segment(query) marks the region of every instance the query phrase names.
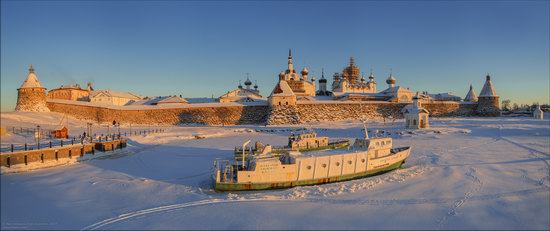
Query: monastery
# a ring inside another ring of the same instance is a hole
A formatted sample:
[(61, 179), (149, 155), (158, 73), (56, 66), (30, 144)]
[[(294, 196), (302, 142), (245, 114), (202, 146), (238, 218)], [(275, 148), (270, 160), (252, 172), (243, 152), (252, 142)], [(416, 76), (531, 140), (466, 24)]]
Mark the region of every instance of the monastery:
[[(487, 74), (481, 91), (478, 96), (471, 85), (464, 99), (451, 93), (429, 94), (425, 92), (414, 94), (412, 90), (398, 84), (398, 80), (391, 69), (385, 81), (387, 86), (380, 91), (372, 70), (367, 79), (360, 75), (360, 69), (352, 56), (348, 64), (340, 73), (333, 74), (333, 81), (330, 86), (323, 69), (319, 80), (310, 76), (307, 66), (298, 72), (294, 67), (292, 50), (289, 50), (286, 69), (278, 74), (277, 82), (266, 100), (261, 94), (257, 83), (253, 84), (248, 74), (242, 86), (240, 80), (237, 88), (207, 102), (200, 102), (174, 95), (150, 98), (127, 92), (108, 90), (95, 90), (89, 82), (84, 90), (78, 85), (63, 85), (47, 92), (39, 80), (31, 64), (27, 77), (18, 90), (16, 111), (48, 111), (52, 110), (69, 114), (81, 110), (77, 115), (95, 120), (99, 114), (112, 122), (113, 111), (93, 112), (94, 108), (109, 108), (109, 110), (136, 110), (131, 113), (124, 113), (132, 123), (142, 123), (138, 121), (151, 121), (155, 123), (185, 123), (230, 124), (244, 123), (291, 124), (314, 121), (353, 119), (359, 116), (365, 116), (370, 118), (394, 116), (402, 116), (407, 118), (409, 128), (429, 128), (428, 116), (500, 116), (499, 98), (491, 80), (491, 76)], [(170, 111), (157, 110), (153, 113), (147, 113), (148, 110), (161, 109), (163, 105), (170, 105)], [(368, 102), (364, 104), (355, 101)]]

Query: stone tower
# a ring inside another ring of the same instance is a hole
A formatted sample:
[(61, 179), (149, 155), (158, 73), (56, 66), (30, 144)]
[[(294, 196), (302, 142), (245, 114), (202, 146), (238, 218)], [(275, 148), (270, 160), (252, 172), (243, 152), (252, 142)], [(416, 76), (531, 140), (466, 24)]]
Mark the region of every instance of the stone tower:
[(474, 90), (473, 91), (473, 87), (470, 83), (470, 88), (467, 94), (464, 99), (464, 102), (477, 102), (478, 100), (478, 98)]
[(37, 77), (31, 64), (29, 68), (29, 72), (26, 79), (18, 90), (18, 97), (16, 106), (15, 111), (23, 111), (46, 112), (50, 112), (46, 105), (46, 88), (42, 87), (42, 86)]
[(490, 76), (491, 75), (487, 74), (485, 83), (478, 98), (477, 113), (482, 116), (500, 116), (499, 98), (496, 94), (496, 92), (491, 82)]

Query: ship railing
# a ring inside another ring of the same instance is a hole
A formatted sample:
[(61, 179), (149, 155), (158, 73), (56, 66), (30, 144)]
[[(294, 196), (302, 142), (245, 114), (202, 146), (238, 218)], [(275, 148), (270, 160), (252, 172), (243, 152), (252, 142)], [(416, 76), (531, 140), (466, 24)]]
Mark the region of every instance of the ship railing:
[(215, 159), (214, 161), (213, 176), (212, 174), (213, 179), (217, 181), (219, 176), (219, 182), (233, 182), (234, 177), (233, 166), (229, 160), (225, 159)]

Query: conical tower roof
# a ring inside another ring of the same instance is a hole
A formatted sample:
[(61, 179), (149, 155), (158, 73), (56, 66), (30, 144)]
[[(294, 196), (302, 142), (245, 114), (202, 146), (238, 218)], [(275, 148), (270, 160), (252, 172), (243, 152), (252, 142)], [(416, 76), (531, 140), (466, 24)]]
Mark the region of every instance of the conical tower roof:
[(34, 69), (31, 64), (29, 68), (29, 72), (28, 75), (26, 79), (23, 83), (20, 88), (43, 88), (34, 71)]
[(464, 99), (465, 102), (477, 102), (478, 99), (476, 94), (474, 90), (473, 89), (472, 85), (470, 85), (470, 88), (467, 94)]
[(482, 97), (493, 97), (497, 96), (496, 93), (496, 92), (492, 84), (490, 79), (490, 75), (488, 74), (487, 73), (486, 80), (486, 81), (483, 87), (479, 96)]

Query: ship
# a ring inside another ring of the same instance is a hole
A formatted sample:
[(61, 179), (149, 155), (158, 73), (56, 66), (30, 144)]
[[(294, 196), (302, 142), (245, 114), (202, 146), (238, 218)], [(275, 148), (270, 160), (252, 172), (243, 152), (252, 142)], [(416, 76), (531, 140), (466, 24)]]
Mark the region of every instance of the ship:
[[(357, 179), (385, 173), (401, 167), (409, 156), (411, 151), (411, 147), (403, 147), (393, 148), (393, 140), (388, 137), (381, 137), (369, 138), (367, 130), (365, 125), (365, 138), (356, 138), (353, 144), (344, 149), (322, 150), (311, 152), (306, 155), (298, 151), (290, 151), (284, 154), (274, 153), (271, 145), (266, 145), (261, 153), (249, 155), (242, 154), (243, 158), (239, 161), (235, 160), (215, 160), (212, 176), (215, 191), (236, 191), (259, 190), (277, 189), (330, 183)], [(245, 150), (250, 140), (243, 144), (242, 150)]]
[[(285, 154), (291, 151), (307, 152), (321, 150), (347, 148), (350, 144), (349, 140), (345, 139), (341, 140), (331, 140), (327, 137), (319, 136), (314, 131), (309, 131), (298, 134), (292, 133), (288, 138), (288, 145), (279, 147), (271, 146), (271, 153), (274, 155), (278, 155)], [(261, 154), (265, 146), (259, 142), (255, 142), (254, 146), (251, 146), (247, 149), (246, 147), (234, 147), (235, 161), (241, 161), (244, 153), (245, 158), (249, 155), (257, 154)]]

